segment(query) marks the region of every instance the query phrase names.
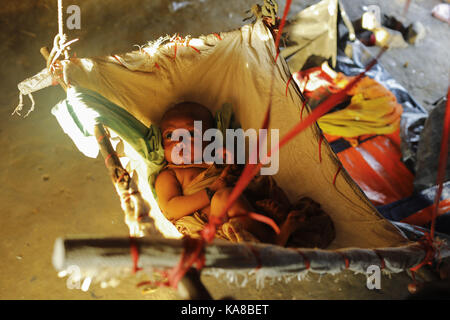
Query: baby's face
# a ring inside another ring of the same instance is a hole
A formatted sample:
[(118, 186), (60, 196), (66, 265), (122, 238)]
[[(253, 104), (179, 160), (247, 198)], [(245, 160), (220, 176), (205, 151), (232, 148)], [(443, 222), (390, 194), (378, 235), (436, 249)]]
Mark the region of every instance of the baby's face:
[[(166, 160), (170, 163), (183, 164), (193, 163), (197, 161), (202, 161), (203, 150), (206, 146), (208, 142), (203, 142), (203, 132), (209, 128), (205, 121), (202, 121), (202, 130), (194, 127), (194, 121), (201, 121), (201, 119), (195, 119), (190, 116), (179, 114), (181, 115), (174, 115), (164, 120), (161, 124), (162, 138), (165, 155)], [(190, 150), (183, 144), (187, 142), (179, 135), (176, 141), (172, 141), (172, 137), (176, 129), (184, 129), (189, 131), (190, 137), (187, 143), (190, 143)], [(196, 149), (195, 139), (199, 139), (202, 143), (197, 143), (197, 149)]]

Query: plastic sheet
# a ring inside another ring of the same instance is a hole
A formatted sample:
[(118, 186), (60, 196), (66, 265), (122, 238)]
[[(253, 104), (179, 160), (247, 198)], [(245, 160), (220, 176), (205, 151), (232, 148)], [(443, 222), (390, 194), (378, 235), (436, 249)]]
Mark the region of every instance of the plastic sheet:
[[(428, 227), (431, 220), (431, 213), (434, 206), (433, 204), (437, 186), (434, 186), (415, 193), (409, 197), (400, 200), (386, 205), (377, 207), (378, 211), (386, 218), (393, 221), (399, 221), (410, 224), (419, 225), (424, 227)], [(443, 192), (441, 196), (441, 201), (436, 222), (436, 231), (448, 234), (450, 234), (450, 214), (449, 210), (450, 188), (450, 182), (446, 182), (443, 187)]]
[[(400, 146), (402, 163), (415, 175), (414, 186), (414, 192), (408, 196), (404, 193), (404, 198), (391, 202), (387, 198), (384, 205), (374, 202), (382, 215), (391, 221), (400, 221), (410, 224), (429, 227), (435, 192), (435, 185), (441, 137), (443, 113), (444, 108), (435, 111), (432, 117), (414, 98), (410, 96), (406, 89), (397, 82), (381, 65), (377, 64), (366, 74), (381, 83), (393, 93), (403, 108), (400, 129)], [(347, 36), (344, 32), (339, 41), (336, 70), (348, 75), (355, 75), (361, 72), (366, 63), (373, 57), (360, 41), (351, 42), (347, 41)], [(450, 197), (450, 181), (444, 184), (444, 189), (441, 199), (438, 216), (436, 220), (436, 231), (450, 235), (450, 214), (448, 204)], [(345, 150), (347, 146), (336, 143), (337, 151), (332, 142), (333, 151), (338, 152)], [(343, 51), (346, 46), (351, 47), (352, 58), (348, 57)], [(447, 175), (445, 181), (450, 180), (449, 166), (447, 166)], [(339, 30), (344, 30), (341, 23)], [(366, 181), (370, 184), (374, 181)], [(444, 106), (446, 102), (441, 102)]]

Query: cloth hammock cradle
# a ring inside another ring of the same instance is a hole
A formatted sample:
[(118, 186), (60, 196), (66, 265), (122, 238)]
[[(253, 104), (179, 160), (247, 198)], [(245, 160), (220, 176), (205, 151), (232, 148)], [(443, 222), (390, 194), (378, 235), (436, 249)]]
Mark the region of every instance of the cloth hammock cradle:
[[(92, 111), (99, 104), (121, 108), (138, 120), (147, 128), (152, 124), (157, 124), (166, 110), (177, 102), (196, 101), (208, 107), (214, 113), (225, 103), (231, 103), (235, 115), (243, 130), (260, 127), (270, 99), (272, 106), (270, 129), (279, 129), (281, 137), (299, 121), (302, 101), (298, 87), (292, 82), (284, 93), (291, 73), (284, 59), (275, 60), (276, 50), (272, 34), (263, 21), (258, 19), (254, 24), (244, 26), (238, 30), (204, 36), (189, 41), (189, 45), (156, 42), (139, 50), (124, 54), (95, 58), (75, 58), (62, 61), (64, 82), (69, 84), (66, 101), (76, 110), (78, 105), (89, 114), (83, 124), (86, 131), (84, 137), (70, 137), (75, 141), (88, 140), (97, 121), (114, 128)], [(283, 248), (266, 244), (232, 244), (217, 240), (206, 247), (206, 269), (216, 274), (221, 272), (248, 273), (258, 267), (256, 274), (262, 277), (298, 277), (308, 271), (335, 274), (345, 269), (365, 273), (369, 265), (378, 265), (386, 272), (398, 273), (418, 265), (425, 259), (427, 251), (421, 243), (409, 241), (398, 228), (382, 217), (344, 169), (326, 141), (319, 142), (321, 133), (317, 125), (312, 125), (279, 151), (279, 170), (274, 178), (292, 201), (305, 195), (317, 201), (333, 220), (337, 236), (327, 250)], [(183, 249), (183, 243), (173, 226), (161, 214), (151, 191), (149, 161), (132, 147), (142, 143), (142, 137), (123, 137), (125, 152), (138, 176), (139, 189), (152, 208), (151, 213), (157, 228), (167, 239), (156, 237), (137, 240), (142, 251), (155, 249), (151, 259), (141, 259), (141, 267), (172, 268)], [(86, 269), (86, 274), (99, 280), (104, 278), (99, 270), (130, 268), (128, 243), (128, 255), (118, 252), (98, 256), (95, 249), (102, 242), (80, 242), (60, 239), (55, 243), (54, 266), (59, 272), (74, 264)], [(434, 259), (450, 257), (450, 251), (444, 246)], [(48, 81), (50, 75), (44, 71), (38, 76), (40, 85)], [(33, 87), (34, 78), (21, 86)], [(124, 242), (115, 241), (116, 248), (124, 246)], [(86, 155), (96, 157), (98, 149), (94, 151)], [(254, 251), (259, 252), (256, 261)], [(24, 88), (23, 94), (31, 93)]]

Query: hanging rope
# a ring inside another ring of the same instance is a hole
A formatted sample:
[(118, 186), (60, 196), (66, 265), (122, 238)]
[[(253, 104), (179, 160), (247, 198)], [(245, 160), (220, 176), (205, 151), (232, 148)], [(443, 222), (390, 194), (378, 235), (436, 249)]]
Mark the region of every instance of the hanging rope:
[(442, 130), (441, 147), (439, 156), (437, 178), (436, 182), (437, 188), (435, 195), (431, 223), (430, 231), (425, 233), (423, 237), (419, 241), (426, 252), (426, 256), (422, 262), (416, 266), (410, 269), (414, 283), (410, 284), (411, 289), (414, 293), (417, 288), (417, 283), (415, 277), (416, 272), (426, 265), (432, 265), (438, 256), (439, 258), (440, 247), (444, 244), (440, 240), (435, 238), (435, 233), (437, 213), (445, 179), (445, 172), (448, 156), (448, 147), (450, 136), (450, 85), (447, 92), (447, 101), (446, 108)]
[(59, 34), (62, 39), (63, 35), (63, 26), (64, 28), (63, 21), (63, 15), (62, 10), (63, 6), (62, 4), (62, 0), (58, 0), (58, 28)]
[(46, 64), (47, 68), (32, 78), (28, 79), (20, 84), (19, 85), (19, 102), (11, 115), (17, 114), (20, 116), (24, 105), (23, 96), (26, 95), (29, 97), (31, 104), (30, 108), (24, 117), (26, 117), (34, 110), (35, 102), (31, 93), (51, 85), (49, 79), (51, 74), (52, 83), (59, 83), (65, 90), (68, 86), (64, 81), (63, 75), (64, 71), (62, 65), (56, 61), (63, 53), (66, 60), (70, 58), (69, 53), (70, 45), (79, 40), (78, 38), (67, 42), (67, 38), (64, 33), (63, 10), (62, 0), (58, 0), (57, 4), (58, 8), (58, 33), (55, 37), (53, 43), (53, 48), (49, 54), (46, 48), (41, 48), (41, 52), (46, 58)]
[(62, 0), (58, 0), (58, 33), (55, 37), (53, 43), (53, 47), (51, 51), (47, 60), (47, 69), (52, 73), (56, 71), (55, 64), (58, 58), (63, 54), (65, 59), (69, 59), (69, 55), (70, 45), (79, 40), (78, 38), (67, 42), (67, 37), (64, 33), (63, 8)]

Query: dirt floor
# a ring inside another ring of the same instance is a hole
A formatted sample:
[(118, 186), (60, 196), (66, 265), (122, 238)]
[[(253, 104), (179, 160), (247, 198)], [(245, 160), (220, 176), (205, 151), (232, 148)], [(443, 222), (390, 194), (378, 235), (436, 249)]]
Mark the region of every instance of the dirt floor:
[[(0, 244), (0, 299), (178, 299), (177, 293), (169, 289), (160, 289), (144, 295), (136, 287), (137, 280), (132, 276), (116, 288), (104, 289), (93, 285), (88, 292), (66, 289), (66, 279), (59, 279), (51, 264), (52, 247), (57, 237), (75, 234), (102, 236), (127, 236), (128, 230), (124, 223), (120, 204), (101, 159), (94, 160), (83, 156), (61, 129), (49, 110), (64, 96), (63, 90), (56, 86), (35, 94), (36, 110), (25, 119), (11, 114), (18, 102), (17, 83), (41, 70), (45, 64), (39, 52), (40, 46), (50, 46), (57, 31), (56, 0), (30, 0), (14, 1), (0, 0), (0, 73), (0, 144), (2, 152), (0, 164), (1, 205)], [(70, 38), (80, 38), (79, 43), (72, 48), (78, 57), (127, 52), (136, 44), (141, 45), (162, 35), (176, 33), (196, 35), (232, 30), (242, 25), (245, 12), (257, 0), (233, 0), (227, 1), (209, 0), (175, 1), (161, 0), (72, 0), (63, 2), (81, 6), (81, 30), (68, 31)], [(449, 26), (431, 17), (431, 9), (439, 0), (417, 1), (413, 0), (408, 15), (409, 21), (420, 21), (427, 27), (427, 36), (420, 44), (403, 49), (393, 49), (383, 57), (382, 63), (403, 86), (427, 109), (429, 104), (445, 94), (448, 82), (449, 61), (447, 54), (450, 43)], [(203, 276), (204, 281), (214, 298), (232, 296), (238, 299), (401, 299), (407, 296), (407, 284), (412, 281), (405, 273), (382, 278), (382, 289), (371, 291), (366, 288), (366, 276), (344, 272), (338, 276), (312, 277), (305, 281), (267, 283), (265, 289), (256, 289), (252, 278), (245, 288), (226, 284), (225, 280)], [(351, 19), (358, 17), (364, 4), (379, 4), (383, 10), (392, 14), (401, 12), (405, 1), (343, 0)], [(291, 10), (293, 14), (315, 1), (296, 0)]]

